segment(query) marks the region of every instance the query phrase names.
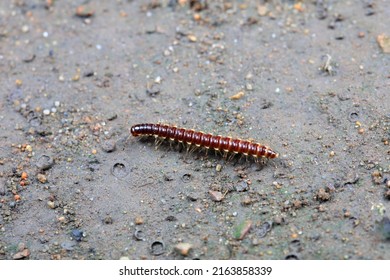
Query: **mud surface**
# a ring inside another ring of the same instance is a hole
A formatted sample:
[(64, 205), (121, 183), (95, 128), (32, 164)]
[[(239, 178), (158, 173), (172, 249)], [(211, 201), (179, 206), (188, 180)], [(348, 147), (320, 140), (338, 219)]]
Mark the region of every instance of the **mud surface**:
[[(376, 41), (390, 35), (390, 1), (383, 1), (191, 1), (15, 1), (0, 1), (0, 131), (0, 259), (368, 259), (390, 259), (390, 224), (388, 211), (390, 195), (390, 97), (390, 55), (386, 53), (386, 40)], [(280, 153), (279, 159), (258, 163), (238, 156), (228, 161), (218, 154), (190, 149), (168, 141), (156, 147), (153, 139), (140, 140), (128, 135), (133, 124), (159, 121), (211, 133), (255, 140), (271, 147)]]

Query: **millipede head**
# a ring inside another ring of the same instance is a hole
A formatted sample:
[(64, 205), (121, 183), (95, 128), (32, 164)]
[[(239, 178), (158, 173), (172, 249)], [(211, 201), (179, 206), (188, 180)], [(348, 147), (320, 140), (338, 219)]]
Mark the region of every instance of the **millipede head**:
[(140, 134), (139, 129), (140, 131), (140, 127), (139, 125), (135, 125), (131, 127), (130, 132), (133, 136), (139, 136)]

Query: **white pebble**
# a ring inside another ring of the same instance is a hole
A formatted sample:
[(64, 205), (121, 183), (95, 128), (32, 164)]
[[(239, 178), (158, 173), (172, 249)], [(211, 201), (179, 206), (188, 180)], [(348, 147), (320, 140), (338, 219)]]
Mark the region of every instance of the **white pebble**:
[(44, 109), (43, 112), (44, 115), (49, 115), (50, 114), (50, 110), (48, 109)]
[(54, 107), (52, 107), (51, 110), (52, 113), (56, 113), (57, 111), (58, 110)]
[(55, 101), (54, 104), (55, 107), (59, 107), (60, 105), (60, 101)]
[(27, 33), (29, 30), (29, 26), (27, 25), (23, 25), (22, 28), (22, 32)]

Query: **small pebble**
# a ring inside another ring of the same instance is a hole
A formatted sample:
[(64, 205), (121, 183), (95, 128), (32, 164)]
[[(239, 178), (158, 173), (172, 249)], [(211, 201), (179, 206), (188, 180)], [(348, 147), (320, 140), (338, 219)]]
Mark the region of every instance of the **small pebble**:
[(278, 189), (281, 189), (282, 187), (283, 186), (276, 181), (275, 181), (271, 184), (274, 186)]
[(262, 5), (260, 3), (257, 7), (257, 11), (260, 16), (264, 16), (268, 13), (268, 9), (266, 5)]
[(251, 198), (249, 196), (245, 196), (242, 200), (241, 203), (242, 205), (247, 206), (251, 204), (252, 202)]
[(190, 250), (192, 249), (193, 245), (189, 243), (178, 243), (180, 244), (176, 244), (174, 248), (176, 252), (177, 252), (183, 256), (187, 256), (188, 255)]
[(195, 21), (200, 21), (201, 19), (201, 15), (198, 13), (194, 13), (193, 18)]
[(43, 112), (44, 115), (49, 115), (50, 114), (50, 110), (48, 109), (44, 109)]
[(17, 253), (13, 255), (13, 259), (15, 260), (22, 259), (26, 258), (30, 256), (30, 252), (29, 249), (26, 248), (24, 249), (20, 252)]
[(193, 35), (189, 35), (187, 36), (190, 42), (196, 42), (197, 41), (197, 37)]
[(374, 170), (372, 174), (371, 174), (373, 182), (378, 185), (382, 183), (382, 181), (383, 181), (381, 172), (379, 170), (375, 170), (375, 172)]
[(252, 221), (248, 220), (243, 222), (236, 228), (236, 233), (235, 235), (236, 239), (240, 240), (244, 239), (244, 238), (250, 230), (252, 226)]
[(26, 180), (28, 178), (28, 174), (26, 172), (22, 172), (21, 177), (22, 180)]
[(377, 41), (379, 45), (384, 53), (390, 53), (390, 36), (385, 34), (381, 34), (377, 36)]
[(241, 192), (248, 191), (249, 189), (249, 185), (247, 181), (243, 181), (239, 183), (234, 186), (234, 187), (237, 192)]
[(318, 206), (318, 211), (321, 212), (325, 212), (326, 210), (326, 209), (322, 204)]
[(51, 168), (54, 164), (54, 161), (52, 157), (47, 155), (41, 155), (38, 159), (36, 163), (36, 166), (41, 170), (47, 170)]
[(316, 200), (321, 201), (326, 201), (330, 200), (331, 196), (330, 193), (326, 192), (324, 188), (320, 188), (317, 192), (316, 196)]
[(107, 118), (108, 121), (112, 121), (116, 119), (118, 117), (117, 113), (113, 112), (112, 112), (108, 114), (106, 118)]
[(75, 15), (81, 18), (85, 18), (92, 17), (94, 14), (94, 12), (90, 6), (86, 5), (81, 5), (76, 8), (76, 10)]
[(136, 225), (140, 225), (144, 223), (144, 221), (142, 217), (138, 216), (135, 218), (135, 223)]
[(224, 199), (224, 195), (221, 192), (217, 191), (209, 191), (209, 194), (211, 198), (211, 200), (218, 202), (223, 200)]
[(55, 107), (59, 107), (60, 105), (60, 101), (55, 101), (54, 104)]
[(297, 237), (299, 237), (297, 233), (292, 233), (291, 235), (291, 239), (295, 240), (299, 238)]
[(245, 94), (243, 91), (241, 91), (236, 94), (230, 97), (231, 100), (238, 100), (242, 98)]
[(75, 240), (79, 242), (83, 239), (84, 235), (84, 234), (81, 230), (75, 229), (73, 231), (72, 229), (71, 235)]
[(22, 28), (22, 32), (25, 33), (29, 32), (29, 26), (27, 25), (23, 25)]
[(55, 203), (52, 201), (48, 201), (47, 204), (50, 209), (54, 209), (55, 207)]
[(43, 184), (47, 182), (47, 177), (43, 174), (39, 173), (37, 176), (38, 181)]
[(284, 221), (284, 218), (281, 216), (275, 216), (273, 220), (273, 223), (277, 225), (281, 225)]
[(113, 222), (113, 220), (111, 216), (106, 216), (103, 221), (105, 225), (106, 224), (112, 224)]
[(102, 142), (101, 145), (102, 150), (108, 153), (113, 152), (116, 148), (116, 142), (113, 140), (106, 140)]
[(220, 172), (222, 168), (223, 167), (219, 164), (217, 164), (216, 169), (217, 172)]

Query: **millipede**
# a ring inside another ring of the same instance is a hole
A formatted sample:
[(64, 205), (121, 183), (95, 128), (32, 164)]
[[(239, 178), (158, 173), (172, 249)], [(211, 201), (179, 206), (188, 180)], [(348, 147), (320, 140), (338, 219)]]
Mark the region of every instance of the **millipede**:
[(130, 131), (133, 136), (153, 136), (157, 138), (168, 139), (182, 143), (188, 144), (189, 146), (194, 145), (197, 147), (203, 147), (207, 149), (213, 149), (217, 151), (226, 152), (224, 153), (242, 154), (246, 156), (253, 156), (255, 159), (260, 158), (267, 158), (271, 159), (276, 158), (280, 155), (267, 146), (247, 140), (243, 140), (241, 139), (214, 135), (190, 129), (180, 128), (173, 126), (161, 124), (151, 124), (146, 123), (142, 124), (137, 124), (131, 127)]

